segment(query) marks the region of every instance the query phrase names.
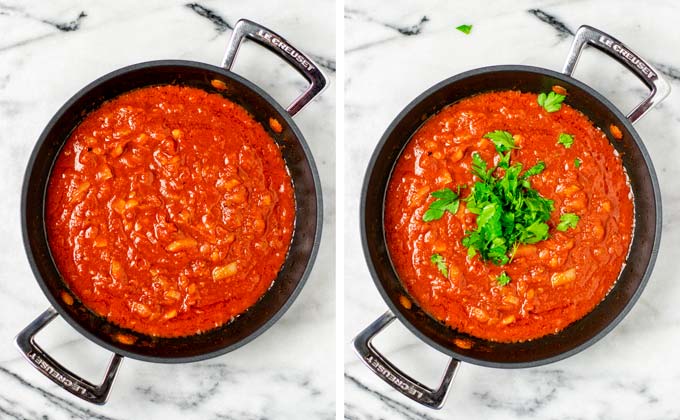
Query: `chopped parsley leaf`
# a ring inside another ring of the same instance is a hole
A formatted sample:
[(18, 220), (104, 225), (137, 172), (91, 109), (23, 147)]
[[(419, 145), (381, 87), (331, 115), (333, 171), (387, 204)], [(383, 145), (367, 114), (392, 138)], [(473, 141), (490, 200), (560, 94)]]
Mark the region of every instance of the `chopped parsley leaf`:
[(503, 271), (496, 279), (498, 283), (500, 286), (504, 286), (510, 283), (511, 279), (509, 275), (504, 271)]
[(565, 213), (560, 216), (560, 222), (556, 228), (557, 230), (563, 232), (571, 228), (575, 228), (580, 219), (578, 215), (571, 213)]
[(568, 134), (564, 133), (563, 133), (559, 136), (557, 144), (562, 144), (565, 148), (570, 149), (574, 142), (574, 137)]
[(508, 131), (497, 130), (492, 132), (487, 133), (482, 137), (488, 139), (493, 142), (498, 153), (504, 153), (512, 149), (516, 149), (515, 142), (513, 136)]
[(551, 113), (558, 111), (561, 107), (562, 103), (566, 97), (565, 95), (561, 95), (552, 91), (547, 94), (545, 93), (540, 93), (537, 98), (538, 104), (543, 107), (546, 111)]
[(423, 221), (428, 222), (440, 219), (445, 213), (447, 210), (454, 215), (458, 210), (460, 201), (459, 198), (460, 186), (457, 193), (448, 188), (445, 188), (431, 193), (432, 196), (438, 199), (432, 202), (423, 216)]
[(439, 254), (434, 253), (431, 257), (430, 260), (444, 276), (448, 278), (448, 269), (445, 261), (443, 257)]

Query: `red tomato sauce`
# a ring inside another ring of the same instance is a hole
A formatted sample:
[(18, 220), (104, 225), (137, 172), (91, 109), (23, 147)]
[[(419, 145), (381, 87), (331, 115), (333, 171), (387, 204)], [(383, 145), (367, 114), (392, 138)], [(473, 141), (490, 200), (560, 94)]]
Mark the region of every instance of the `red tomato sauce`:
[(48, 186), (46, 216), (48, 241), (56, 264), (67, 286), (88, 308), (116, 324), (145, 334), (168, 337), (193, 335), (222, 325), (251, 307), (271, 286), (285, 260), (294, 229), (295, 207), (292, 182), (278, 146), (265, 130), (245, 109), (221, 96), (195, 88), (165, 85), (131, 91), (105, 103), (86, 117), (70, 136), (57, 159)]
[[(389, 183), (385, 206), (386, 239), (393, 265), (410, 295), (431, 316), (453, 328), (480, 338), (503, 342), (525, 341), (558, 332), (590, 312), (606, 295), (617, 279), (625, 263), (631, 240), (634, 210), (630, 185), (619, 156), (602, 132), (581, 113), (565, 104), (557, 112), (549, 113), (537, 104), (537, 94), (504, 91), (482, 94), (462, 100), (445, 108), (426, 122), (414, 135), (398, 159)], [(493, 130), (504, 130), (516, 135), (517, 149), (512, 151), (511, 162), (521, 162), (526, 169), (544, 160), (547, 169), (531, 178), (531, 186), (544, 197), (555, 201), (549, 223), (550, 239), (531, 245), (520, 245), (512, 261), (502, 266), (482, 261), (479, 255), (468, 257), (468, 249), (460, 243), (466, 232), (476, 229), (476, 216), (466, 209), (464, 199), (455, 215), (448, 212), (439, 220), (424, 223), (423, 214), (434, 199), (429, 193), (447, 187), (455, 190), (458, 185), (473, 185), (476, 179), (471, 173), (471, 154), (476, 150), (486, 162), (498, 162), (499, 157), (492, 142), (482, 137)], [(561, 214), (568, 212), (581, 216), (577, 226), (564, 232), (555, 230)], [(448, 266), (448, 278), (429, 259), (435, 253), (441, 254)], [(561, 132), (574, 136), (574, 144), (569, 149), (556, 143)], [(504, 270), (512, 279), (508, 285), (500, 286), (496, 279)]]

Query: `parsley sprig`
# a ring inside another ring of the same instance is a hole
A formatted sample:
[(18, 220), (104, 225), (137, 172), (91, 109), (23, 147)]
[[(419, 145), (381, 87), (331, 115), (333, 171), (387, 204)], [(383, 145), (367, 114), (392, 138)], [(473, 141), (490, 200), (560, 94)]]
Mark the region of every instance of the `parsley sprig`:
[(547, 239), (549, 227), (547, 223), (554, 208), (553, 201), (540, 196), (537, 191), (531, 188), (530, 177), (541, 173), (545, 168), (545, 163), (539, 162), (522, 174), (523, 167), (521, 163), (509, 164), (510, 151), (516, 148), (514, 141), (509, 133), (500, 135), (497, 131), (484, 136), (493, 140), (497, 151), (503, 157), (497, 166), (490, 168), (477, 152), (472, 154), (472, 173), (480, 179), (473, 185), (469, 196), (465, 199), (468, 211), (477, 215), (477, 228), (472, 231), (467, 231), (462, 244), (468, 248), (468, 255), (473, 256), (479, 254), (484, 261), (488, 260), (497, 265), (507, 264), (511, 259), (517, 246), (521, 244), (532, 244)]
[[(462, 244), (467, 247), (469, 256), (473, 256), (479, 253), (483, 260), (489, 260), (497, 265), (503, 265), (509, 262), (518, 244), (533, 244), (548, 238), (548, 221), (553, 210), (553, 201), (542, 197), (532, 188), (528, 178), (543, 171), (545, 164), (541, 162), (522, 174), (522, 166), (519, 162), (508, 167), (502, 176), (493, 176), (497, 167), (483, 173), (472, 170), (481, 179), (472, 187), (470, 196), (466, 199), (468, 211), (477, 215), (477, 228), (473, 231), (467, 231)], [(473, 156), (473, 169), (475, 166), (474, 160), (483, 161), (476, 152)]]
[(551, 113), (558, 111), (561, 107), (562, 103), (566, 97), (565, 95), (558, 94), (552, 91), (547, 94), (545, 93), (540, 93), (537, 98), (538, 104), (543, 107), (546, 111)]
[[(533, 244), (550, 238), (548, 221), (554, 209), (554, 202), (540, 195), (531, 185), (529, 178), (543, 172), (547, 166), (541, 161), (523, 172), (523, 165), (519, 163), (510, 164), (510, 157), (513, 150), (518, 148), (511, 133), (501, 130), (485, 133), (483, 137), (491, 140), (501, 158), (496, 166), (490, 167), (477, 151), (472, 153), (471, 173), (479, 179), (470, 189), (470, 194), (464, 199), (460, 197), (460, 189), (467, 186), (459, 186), (456, 193), (448, 187), (430, 194), (438, 200), (432, 202), (423, 216), (425, 222), (438, 220), (448, 211), (454, 215), (458, 210), (461, 200), (465, 201), (467, 210), (476, 216), (476, 229), (465, 232), (462, 243), (468, 250), (468, 256), (473, 257), (479, 254), (481, 259), (497, 265), (505, 265), (511, 261), (519, 244)], [(580, 219), (578, 215), (571, 213), (563, 213), (555, 229), (562, 232), (576, 227)], [(436, 253), (431, 256), (430, 260), (444, 276), (448, 278), (448, 267), (443, 257)], [(568, 148), (573, 144), (573, 135), (562, 134), (558, 142)], [(511, 282), (511, 278), (504, 270), (496, 279), (499, 285), (503, 286)], [(542, 106), (555, 106), (553, 99), (546, 105), (547, 98), (543, 98)], [(581, 162), (578, 158), (573, 162), (576, 167), (580, 167)], [(550, 95), (562, 96), (557, 105), (563, 100), (564, 96), (552, 93)]]

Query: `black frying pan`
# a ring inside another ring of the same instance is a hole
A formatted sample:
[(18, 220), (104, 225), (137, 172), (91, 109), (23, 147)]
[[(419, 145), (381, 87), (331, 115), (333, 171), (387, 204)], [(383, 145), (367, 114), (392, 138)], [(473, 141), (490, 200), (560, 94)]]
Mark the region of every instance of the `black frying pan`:
[[(312, 61), (277, 34), (248, 20), (241, 20), (236, 24), (221, 67), (191, 61), (165, 60), (137, 64), (117, 70), (91, 83), (71, 98), (54, 116), (41, 135), (30, 158), (24, 179), (21, 208), (24, 243), (31, 267), (39, 284), (52, 306), (22, 331), (16, 338), (16, 344), (29, 362), (41, 372), (68, 391), (87, 401), (100, 404), (105, 403), (123, 356), (151, 362), (176, 363), (202, 360), (229, 352), (249, 342), (275, 323), (291, 305), (303, 286), (310, 271), (318, 249), (322, 223), (322, 198), (317, 170), (307, 144), (292, 117), (325, 88), (327, 79)], [(153, 337), (123, 329), (90, 311), (76, 298), (73, 305), (66, 305), (60, 297), (62, 292), (68, 290), (53, 262), (47, 240), (45, 222), (45, 193), (53, 164), (71, 132), (89, 112), (101, 106), (103, 102), (134, 89), (159, 84), (187, 85), (219, 93), (247, 109), (279, 144), (293, 181), (296, 206), (295, 228), (288, 256), (273, 285), (257, 303), (231, 322), (202, 334), (178, 338)], [(95, 386), (69, 371), (43, 351), (34, 341), (34, 336), (58, 314), (87, 338), (114, 353), (102, 384)], [(276, 54), (292, 66), (310, 82), (310, 86), (285, 110), (259, 87), (230, 71), (243, 38), (250, 38)], [(269, 117), (276, 118), (284, 128), (280, 134), (269, 130)], [(124, 344), (113, 338), (120, 333), (135, 337), (134, 344)], [(227, 89), (217, 91), (210, 83), (215, 79), (223, 81)]]
[[(670, 93), (670, 88), (655, 69), (616, 39), (592, 27), (582, 26), (576, 34), (563, 73), (541, 68), (515, 65), (486, 67), (466, 72), (438, 83), (411, 102), (395, 119), (385, 132), (370, 161), (362, 191), (360, 223), (365, 256), (375, 283), (390, 310), (359, 334), (354, 341), (355, 349), (364, 363), (390, 385), (406, 396), (428, 407), (441, 409), (460, 361), (496, 368), (520, 368), (538, 366), (566, 358), (592, 345), (615, 327), (629, 311), (641, 293), (651, 273), (657, 253), (661, 232), (661, 203), (658, 182), (650, 159), (640, 137), (632, 125)], [(508, 90), (531, 92), (550, 91), (555, 84), (565, 87), (568, 92), (566, 103), (587, 115), (596, 126), (607, 129), (612, 124), (618, 126), (623, 134), (622, 140), (609, 140), (620, 153), (634, 192), (635, 226), (628, 261), (613, 289), (594, 310), (559, 333), (520, 343), (500, 343), (483, 340), (454, 330), (440, 323), (428, 315), (414, 303), (409, 310), (399, 303), (400, 296), (408, 296), (392, 265), (385, 240), (384, 225), (384, 198), (393, 167), (406, 144), (426, 119), (451, 103), (482, 92)], [(372, 346), (371, 340), (396, 317), (423, 341), (452, 358), (438, 388), (432, 390), (403, 373)], [(587, 44), (591, 44), (623, 64), (648, 86), (652, 93), (626, 117), (598, 92), (571, 77), (581, 52)], [(473, 344), (468, 350), (453, 343), (458, 338), (467, 340)]]

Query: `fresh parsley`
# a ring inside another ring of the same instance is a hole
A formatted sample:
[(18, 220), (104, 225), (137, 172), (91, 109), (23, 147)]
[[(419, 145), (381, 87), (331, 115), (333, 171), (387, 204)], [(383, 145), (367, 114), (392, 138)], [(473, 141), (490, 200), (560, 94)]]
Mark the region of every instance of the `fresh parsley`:
[(575, 168), (579, 168), (580, 167), (582, 162), (581, 161), (579, 158), (576, 158), (574, 161), (574, 166)]
[[(483, 135), (492, 142), (501, 158), (496, 166), (490, 167), (477, 151), (472, 153), (471, 173), (478, 179), (470, 189), (470, 194), (464, 199), (468, 211), (476, 216), (476, 229), (465, 232), (462, 243), (468, 250), (468, 256), (473, 257), (478, 254), (483, 261), (490, 261), (497, 265), (504, 265), (510, 262), (519, 244), (534, 244), (549, 238), (549, 227), (547, 223), (554, 208), (554, 202), (540, 195), (532, 186), (529, 178), (543, 172), (547, 166), (541, 160), (524, 172), (521, 162), (510, 165), (510, 157), (512, 150), (517, 148), (512, 134), (501, 129)], [(423, 220), (427, 222), (440, 219), (446, 212), (457, 213), (460, 203), (460, 188), (455, 192), (448, 187), (430, 194), (438, 200), (433, 201), (423, 216)], [(558, 227), (562, 231), (575, 226), (578, 221), (578, 216), (571, 214), (564, 214)], [(448, 278), (448, 270), (443, 257), (438, 254), (432, 254), (431, 261)], [(499, 284), (504, 285), (510, 282), (510, 278), (504, 271), (498, 278)]]
[[(541, 173), (545, 168), (545, 164), (541, 161), (523, 173), (521, 163), (503, 166), (503, 161), (491, 169), (476, 151), (472, 156), (472, 173), (480, 179), (473, 185), (469, 196), (465, 199), (468, 211), (477, 215), (477, 229), (467, 232), (462, 241), (463, 245), (467, 247), (469, 257), (479, 254), (484, 261), (488, 260), (497, 265), (503, 265), (509, 263), (518, 244), (532, 244), (547, 239), (549, 227), (547, 223), (554, 208), (553, 201), (540, 196), (537, 191), (531, 188), (530, 177)], [(503, 168), (505, 173), (497, 174), (497, 168)], [(507, 145), (498, 147), (503, 150)], [(509, 161), (510, 150), (507, 155)]]
[(510, 155), (510, 151), (517, 148), (513, 136), (508, 132), (500, 130), (495, 130), (497, 131), (487, 133), (482, 137), (489, 139), (493, 142), (497, 152), (502, 156), (497, 166), (506, 169), (509, 167)]
[(563, 232), (571, 228), (575, 228), (580, 219), (578, 215), (571, 213), (565, 213), (560, 216), (560, 222), (556, 228), (557, 230)]
[(544, 170), (546, 166), (544, 162), (540, 161), (538, 163), (526, 171), (523, 176), (524, 178), (528, 178), (528, 177), (540, 174)]
[(436, 253), (431, 256), (430, 261), (435, 265), (442, 275), (443, 275), (448, 278), (448, 269), (445, 261), (443, 257), (439, 254)]
[(556, 143), (563, 145), (565, 148), (570, 149), (574, 142), (574, 137), (568, 134), (564, 133), (563, 133), (559, 135), (558, 142)]
[(508, 275), (504, 270), (496, 279), (498, 283), (500, 286), (504, 286), (510, 283), (511, 279), (509, 275)]
[(498, 153), (504, 153), (512, 149), (516, 149), (515, 142), (513, 136), (508, 131), (497, 130), (492, 132), (487, 133), (482, 137), (488, 139), (492, 141)]
[(566, 97), (565, 95), (558, 94), (552, 91), (547, 94), (545, 93), (540, 93), (537, 98), (538, 104), (542, 107), (548, 112), (552, 113), (558, 111), (561, 107), (562, 103)]
[(461, 32), (467, 35), (471, 32), (473, 25), (469, 25), (463, 24), (464, 25), (459, 25), (456, 29)]
[(423, 216), (423, 221), (428, 222), (440, 219), (447, 210), (454, 215), (458, 210), (460, 202), (459, 198), (460, 186), (457, 193), (453, 191), (449, 188), (445, 188), (431, 193), (432, 196), (438, 199), (431, 203), (428, 209)]
[(478, 152), (472, 152), (472, 173), (483, 181), (485, 182), (491, 178), (491, 174), (495, 168), (488, 170), (487, 168), (487, 164), (481, 157)]

